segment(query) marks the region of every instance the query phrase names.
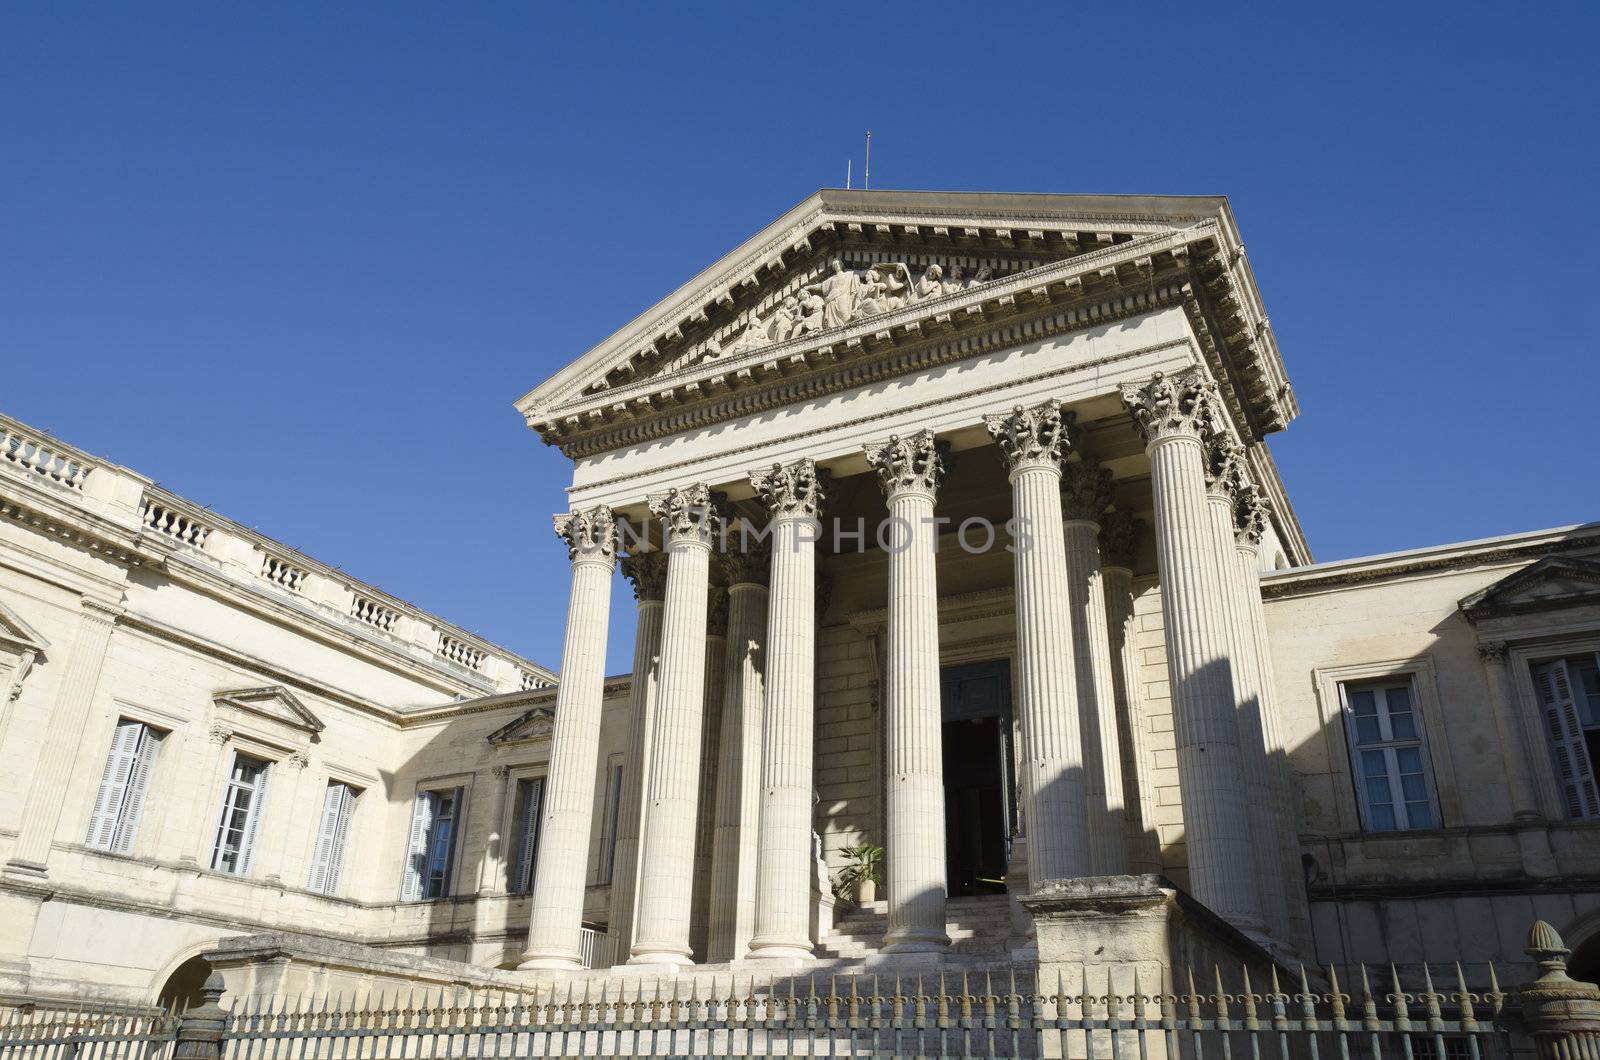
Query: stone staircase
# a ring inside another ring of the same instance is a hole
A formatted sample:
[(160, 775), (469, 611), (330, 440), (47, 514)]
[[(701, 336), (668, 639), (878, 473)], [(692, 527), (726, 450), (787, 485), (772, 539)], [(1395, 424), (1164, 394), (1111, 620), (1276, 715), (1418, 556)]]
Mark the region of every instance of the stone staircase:
[[(1001, 894), (948, 899), (946, 908), (947, 930), (953, 942), (948, 953), (954, 957), (967, 957), (979, 962), (1004, 962), (1009, 958), (1012, 929), (1009, 896)], [(821, 942), (815, 952), (820, 961), (862, 961), (881, 956), (887, 924), (886, 901), (876, 901), (851, 910), (836, 919), (832, 933)]]

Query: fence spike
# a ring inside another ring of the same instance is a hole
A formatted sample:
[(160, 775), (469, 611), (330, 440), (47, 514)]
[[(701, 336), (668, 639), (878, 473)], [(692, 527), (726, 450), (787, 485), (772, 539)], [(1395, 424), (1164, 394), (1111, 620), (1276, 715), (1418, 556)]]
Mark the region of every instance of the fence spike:
[(1464, 1028), (1476, 1029), (1477, 1023), (1473, 1003), (1475, 996), (1467, 989), (1460, 961), (1455, 962), (1455, 971), (1457, 991), (1457, 1001), (1460, 1011), (1460, 1020)]

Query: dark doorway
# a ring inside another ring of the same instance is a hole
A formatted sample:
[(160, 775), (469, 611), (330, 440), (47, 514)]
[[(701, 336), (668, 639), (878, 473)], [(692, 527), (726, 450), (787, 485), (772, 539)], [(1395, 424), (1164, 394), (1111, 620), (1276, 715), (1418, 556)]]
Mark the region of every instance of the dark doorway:
[(1011, 754), (1011, 695), (1007, 660), (946, 667), (941, 670), (941, 695), (948, 893), (952, 897), (1003, 892), (1012, 815)]
[(164, 1008), (182, 1010), (203, 1004), (202, 987), (211, 973), (211, 966), (203, 958), (196, 956), (185, 961), (169, 976), (157, 999), (159, 1005)]

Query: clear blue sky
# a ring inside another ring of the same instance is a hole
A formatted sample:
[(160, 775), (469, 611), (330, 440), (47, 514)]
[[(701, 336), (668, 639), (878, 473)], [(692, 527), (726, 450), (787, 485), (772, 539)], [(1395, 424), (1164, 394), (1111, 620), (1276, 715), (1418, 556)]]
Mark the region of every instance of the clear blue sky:
[[(866, 127), (874, 131), (874, 187), (1055, 192), (1227, 193), (1233, 200), (1304, 414), (1271, 445), (1320, 560), (1595, 519), (1595, 296), (1597, 232), (1596, 4), (1087, 5), (1083, 4), (601, 5), (528, 3), (11, 4), (0, 20), (0, 408), (552, 666), (559, 660), (568, 563), (548, 527), (566, 479), (565, 460), (524, 428), (511, 401), (820, 185), (838, 185)], [(631, 606), (620, 582), (610, 666), (628, 668)]]

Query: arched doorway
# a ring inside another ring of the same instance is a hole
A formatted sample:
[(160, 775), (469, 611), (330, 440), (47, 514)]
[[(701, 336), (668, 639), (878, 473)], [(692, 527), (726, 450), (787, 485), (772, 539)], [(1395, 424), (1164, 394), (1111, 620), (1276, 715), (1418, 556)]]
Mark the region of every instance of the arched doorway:
[(198, 955), (188, 959), (178, 966), (167, 979), (158, 996), (158, 1004), (164, 1008), (176, 1007), (179, 1011), (199, 1005), (204, 1001), (200, 990), (212, 971), (208, 962)]
[(1571, 954), (1568, 963), (1568, 974), (1570, 978), (1600, 985), (1600, 932), (1576, 946)]

